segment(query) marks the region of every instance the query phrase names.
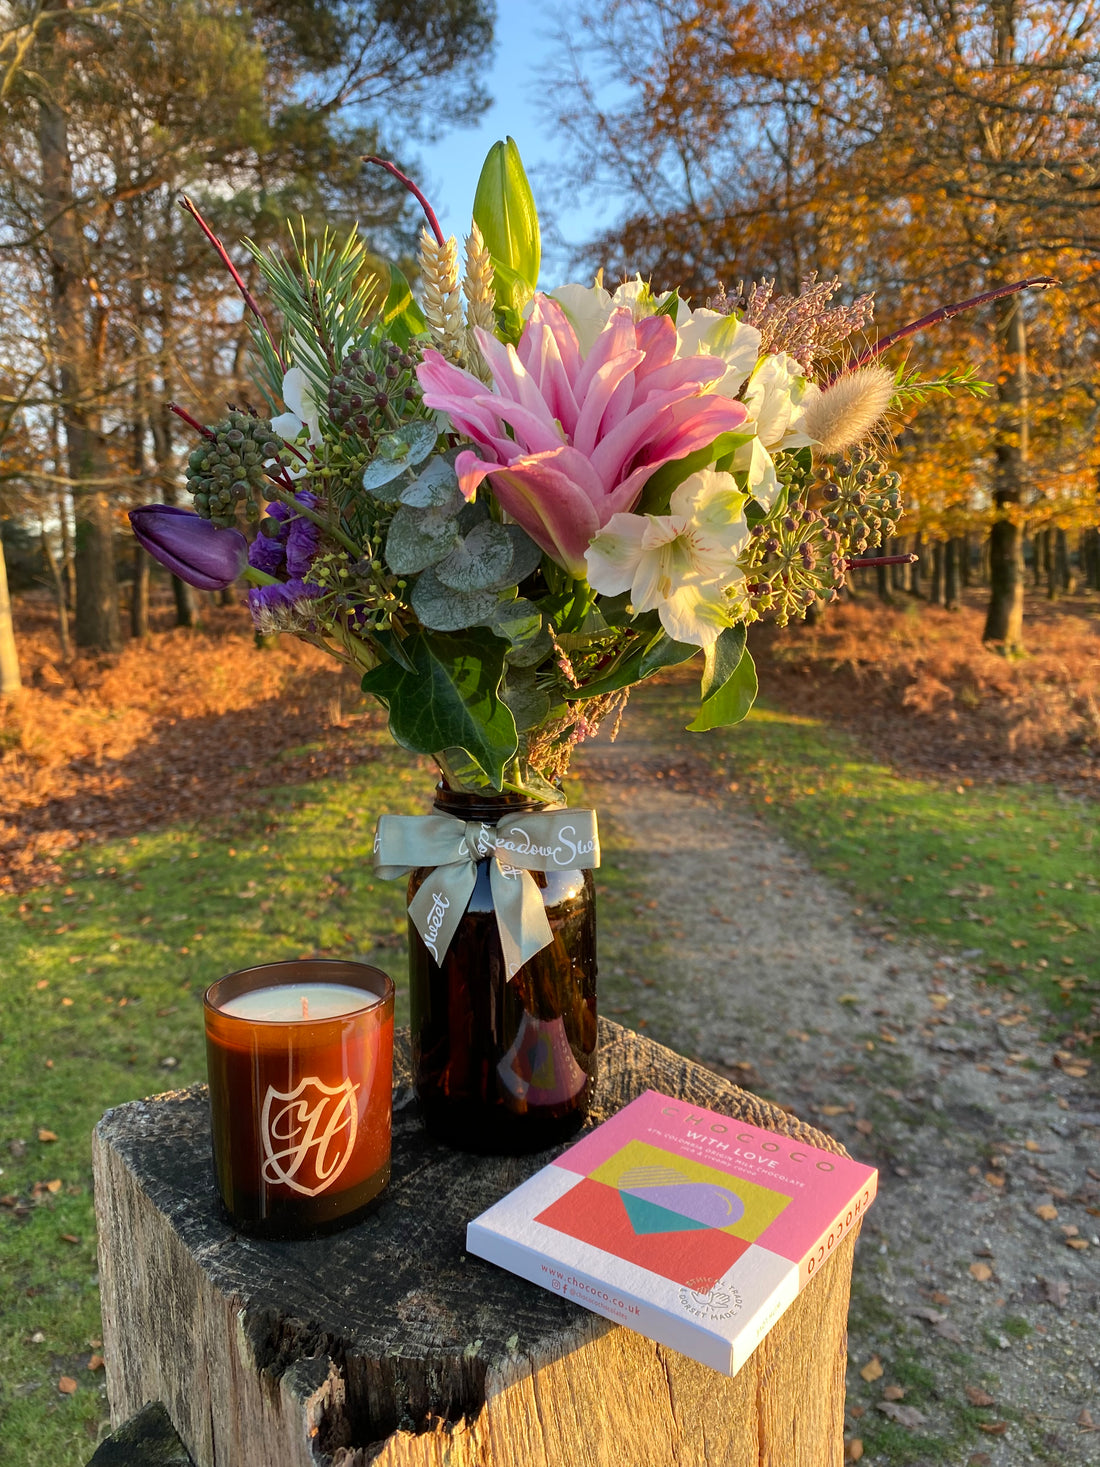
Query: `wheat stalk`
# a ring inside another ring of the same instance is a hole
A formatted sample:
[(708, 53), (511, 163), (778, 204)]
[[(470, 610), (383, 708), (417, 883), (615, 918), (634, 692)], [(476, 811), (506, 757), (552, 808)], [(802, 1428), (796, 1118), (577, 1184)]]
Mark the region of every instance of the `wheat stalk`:
[(426, 228), (421, 231), (419, 259), (425, 289), (424, 312), (431, 333), (440, 351), (450, 360), (460, 364), (463, 360), (464, 328), (458, 272), (458, 246), (454, 236), (439, 245)]
[(462, 288), (467, 302), (466, 311), (465, 355), (469, 369), (488, 384), (493, 379), (477, 342), (474, 332), (479, 327), (491, 333), (495, 331), (495, 301), (492, 260), (478, 225), (474, 222), (465, 243), (466, 268)]

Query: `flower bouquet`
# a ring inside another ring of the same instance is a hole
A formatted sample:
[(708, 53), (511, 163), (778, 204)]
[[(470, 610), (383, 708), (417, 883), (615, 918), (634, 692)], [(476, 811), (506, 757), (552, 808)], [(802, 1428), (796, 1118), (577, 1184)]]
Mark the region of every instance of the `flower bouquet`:
[[(267, 318), (190, 201), (185, 202), (236, 278), (253, 317), (262, 411), (244, 405), (208, 427), (184, 415), (199, 434), (186, 471), (195, 513), (152, 506), (131, 515), (137, 538), (177, 574), (209, 589), (245, 576), (256, 628), (300, 636), (357, 668), (364, 688), (384, 704), (395, 741), (439, 765), (446, 825), (406, 835), (383, 820), (381, 865), (390, 875), (413, 871), (414, 956), (430, 989), (454, 954), (462, 915), (496, 911), (506, 987), (523, 1000), (495, 1061), (504, 1104), (555, 1109), (589, 1088), (595, 993), (582, 992), (577, 1023), (562, 1020), (561, 982), (531, 979), (536, 953), (556, 945), (598, 855), (594, 829), (553, 818), (572, 751), (609, 719), (617, 727), (632, 687), (664, 669), (700, 658), (699, 702), (688, 728), (706, 730), (743, 720), (758, 689), (745, 631), (754, 620), (799, 618), (817, 599), (835, 597), (855, 556), (886, 541), (902, 513), (898, 476), (883, 461), (884, 419), (899, 394), (922, 386), (879, 365), (879, 352), (915, 325), (857, 354), (845, 344), (871, 324), (872, 297), (833, 305), (839, 281), (806, 280), (798, 297), (778, 296), (768, 284), (719, 292), (701, 307), (635, 279), (609, 290), (601, 280), (540, 291), (539, 217), (514, 141), (494, 146), (481, 176), (462, 257), (411, 180), (428, 222), (421, 237), (419, 300), (396, 266), (380, 284), (358, 236), (294, 236), (290, 254), (253, 250), (277, 324)], [(573, 883), (552, 892), (550, 851), (568, 849)], [(506, 823), (499, 817), (536, 806), (550, 825)], [(457, 1002), (453, 989), (424, 999), (424, 1009)], [(492, 866), (490, 889), (477, 886), (479, 864)], [(452, 985), (472, 987), (460, 963)], [(976, 389), (965, 371), (952, 381)]]

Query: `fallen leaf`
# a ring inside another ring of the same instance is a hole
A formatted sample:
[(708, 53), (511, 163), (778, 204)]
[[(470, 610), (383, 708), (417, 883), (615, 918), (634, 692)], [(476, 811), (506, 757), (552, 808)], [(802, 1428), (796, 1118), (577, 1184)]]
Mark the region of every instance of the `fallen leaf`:
[(992, 1276), (992, 1270), (987, 1264), (980, 1262), (974, 1262), (969, 1267), (969, 1272), (974, 1279), (980, 1282), (988, 1281)]
[(981, 1388), (969, 1385), (965, 1387), (966, 1395), (971, 1405), (979, 1407), (987, 1407), (995, 1404), (994, 1398)]
[(1041, 1277), (1039, 1281), (1042, 1287), (1045, 1301), (1053, 1304), (1060, 1309), (1066, 1306), (1070, 1291), (1070, 1286), (1068, 1282), (1060, 1280), (1052, 1280)]
[(76, 1235), (69, 1233), (60, 1234), (60, 1240), (69, 1244), (76, 1245), (80, 1243), (80, 1238)]
[(74, 1394), (78, 1388), (78, 1384), (76, 1380), (68, 1376), (61, 1376), (58, 1382), (58, 1389), (60, 1393), (70, 1395)]
[(1076, 1424), (1084, 1430), (1094, 1432), (1100, 1430), (1094, 1421), (1088, 1408), (1083, 1408), (1076, 1419)]
[(896, 1401), (904, 1399), (906, 1389), (899, 1385), (887, 1385), (883, 1391), (883, 1399), (889, 1401)]
[(945, 1009), (951, 1000), (948, 995), (941, 993), (933, 993), (928, 995), (930, 1003), (935, 1009), (940, 1010)]
[(105, 1363), (104, 1358), (101, 1354), (96, 1353), (91, 1355), (88, 1362), (87, 1369), (91, 1372), (95, 1372), (103, 1368)]
[(855, 1129), (862, 1135), (867, 1136), (871, 1135), (873, 1130), (873, 1125), (871, 1121), (867, 1119), (859, 1119), (855, 1121)]
[(850, 1408), (849, 1414), (853, 1419), (858, 1420), (865, 1414), (866, 1408), (857, 1405)]
[(1040, 1143), (1031, 1139), (1027, 1139), (1024, 1144), (1027, 1151), (1035, 1153), (1040, 1151)]
[(988, 1453), (982, 1452), (975, 1452), (968, 1459), (968, 1467), (992, 1467), (992, 1458)]
[(1080, 1237), (1071, 1237), (1066, 1239), (1066, 1245), (1074, 1250), (1081, 1251), (1087, 1250), (1089, 1246), (1088, 1240)]
[(1079, 1233), (1079, 1228), (1074, 1224), (1060, 1224), (1060, 1231), (1068, 1238), (1076, 1237)]
[(985, 1180), (991, 1185), (998, 1188), (1002, 1188), (1005, 1184), (1005, 1177), (994, 1172), (985, 1172)]
[(45, 1188), (50, 1194), (55, 1195), (61, 1190), (63, 1184), (61, 1178), (56, 1178), (45, 1183)]
[(57, 1134), (51, 1130), (44, 1128), (40, 1128), (38, 1132), (38, 1141), (44, 1143), (50, 1143), (55, 1142), (59, 1139)]
[(949, 1305), (951, 1301), (949, 1296), (945, 1293), (936, 1289), (930, 1295), (932, 1302), (937, 1305), (945, 1306)]
[(871, 1383), (881, 1378), (884, 1373), (884, 1369), (878, 1356), (874, 1355), (860, 1370), (860, 1374), (865, 1382)]
[(862, 1440), (859, 1438), (846, 1438), (844, 1444), (844, 1460), (847, 1462), (857, 1462), (863, 1457), (864, 1449)]
[(1006, 1433), (1008, 1429), (1008, 1422), (1001, 1421), (997, 1422), (978, 1422), (979, 1430), (992, 1435), (1002, 1435)]
[(917, 1407), (900, 1405), (890, 1401), (879, 1401), (876, 1408), (892, 1420), (906, 1428), (911, 1429), (918, 1427), (924, 1423), (926, 1419), (925, 1415)]
[(1059, 1216), (1058, 1209), (1051, 1204), (1044, 1204), (1037, 1206), (1034, 1210), (1036, 1215), (1044, 1221), (1053, 1221)]
[(1070, 1077), (1077, 1078), (1084, 1078), (1088, 1073), (1087, 1068), (1080, 1064), (1063, 1065), (1063, 1073)]
[(848, 1107), (843, 1105), (833, 1104), (826, 1104), (821, 1107), (821, 1113), (827, 1117), (834, 1117), (843, 1114), (847, 1111)]

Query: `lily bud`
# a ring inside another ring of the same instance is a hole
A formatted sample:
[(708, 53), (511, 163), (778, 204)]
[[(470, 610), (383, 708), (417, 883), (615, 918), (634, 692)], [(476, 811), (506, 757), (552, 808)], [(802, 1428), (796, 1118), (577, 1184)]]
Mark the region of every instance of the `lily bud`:
[(536, 290), (541, 262), (541, 238), (535, 201), (515, 141), (509, 136), (505, 142), (497, 141), (487, 155), (477, 186), (473, 209), (473, 218), (491, 255), (497, 304), (502, 308), (520, 311)]
[(241, 531), (231, 528), (221, 529), (194, 513), (171, 505), (149, 505), (129, 511), (129, 519), (136, 538), (149, 554), (182, 580), (199, 589), (216, 591), (226, 588), (241, 575), (247, 564), (248, 543)]

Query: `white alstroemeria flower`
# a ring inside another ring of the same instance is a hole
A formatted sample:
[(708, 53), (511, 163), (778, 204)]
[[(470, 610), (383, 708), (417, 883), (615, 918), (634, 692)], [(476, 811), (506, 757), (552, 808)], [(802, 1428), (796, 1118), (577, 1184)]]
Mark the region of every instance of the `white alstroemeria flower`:
[(622, 308), (629, 309), (635, 322), (652, 315), (665, 297), (654, 298), (647, 283), (637, 276), (633, 280), (625, 281), (612, 294), (598, 284), (588, 287), (574, 283), (558, 287), (549, 293), (562, 307), (576, 335), (582, 359), (586, 356), (607, 323), (613, 311)]
[(745, 474), (748, 491), (766, 510), (770, 510), (779, 493), (780, 484), (772, 455), (778, 451), (810, 446), (815, 442), (802, 428), (805, 405), (812, 390), (799, 363), (784, 353), (763, 357), (753, 371), (742, 397), (749, 416), (744, 428), (755, 433), (753, 439), (736, 450), (733, 465), (736, 472)]
[(295, 443), (304, 429), (308, 430), (306, 441), (311, 448), (321, 442), (318, 405), (314, 387), (304, 370), (297, 366), (293, 366), (283, 375), (282, 396), (288, 411), (271, 420), (272, 430), (289, 443)]
[(615, 514), (589, 547), (586, 558), (588, 580), (595, 590), (612, 596), (629, 591), (635, 613), (657, 609), (665, 632), (675, 640), (706, 647), (714, 644), (722, 630), (731, 624), (731, 604), (727, 590), (743, 578), (735, 560), (749, 537), (744, 512), (747, 497), (731, 475), (706, 468), (689, 477), (671, 494), (669, 515)]
[(684, 358), (702, 354), (718, 357), (727, 362), (726, 375), (706, 390), (728, 398), (735, 398), (757, 364), (761, 342), (761, 333), (755, 328), (747, 325), (734, 315), (725, 315), (706, 308), (691, 310), (681, 301), (677, 311), (676, 323), (679, 340), (678, 357)]

